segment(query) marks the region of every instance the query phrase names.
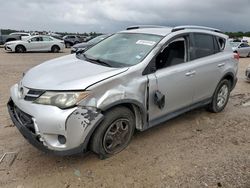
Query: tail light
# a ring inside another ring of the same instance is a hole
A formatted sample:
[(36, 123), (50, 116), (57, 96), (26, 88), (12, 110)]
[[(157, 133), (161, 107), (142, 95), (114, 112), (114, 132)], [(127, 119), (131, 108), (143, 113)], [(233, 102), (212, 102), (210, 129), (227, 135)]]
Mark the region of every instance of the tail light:
[(240, 57), (238, 52), (234, 52), (234, 59), (238, 60), (239, 62)]

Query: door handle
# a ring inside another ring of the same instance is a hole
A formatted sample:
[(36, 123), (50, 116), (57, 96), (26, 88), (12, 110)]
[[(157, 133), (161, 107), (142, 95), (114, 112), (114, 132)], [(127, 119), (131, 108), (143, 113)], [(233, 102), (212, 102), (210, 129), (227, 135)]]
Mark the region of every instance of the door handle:
[(225, 63), (222, 63), (218, 64), (218, 67), (222, 67), (225, 66)]
[(190, 71), (185, 74), (187, 76), (191, 76), (195, 75), (196, 71)]

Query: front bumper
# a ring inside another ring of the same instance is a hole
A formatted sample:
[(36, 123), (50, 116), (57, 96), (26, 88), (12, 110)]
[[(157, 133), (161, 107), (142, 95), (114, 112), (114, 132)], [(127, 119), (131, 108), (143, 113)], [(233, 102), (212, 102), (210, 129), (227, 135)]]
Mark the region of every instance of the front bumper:
[(13, 51), (11, 47), (12, 46), (5, 45), (4, 48), (6, 51), (11, 51), (9, 52)]
[[(90, 137), (97, 126), (101, 121), (103, 119), (103, 115), (95, 110), (82, 107), (77, 107), (65, 110), (63, 110), (53, 106), (35, 104), (29, 101), (26, 101), (18, 95), (18, 86), (14, 85), (11, 89), (11, 97), (8, 103), (8, 108), (10, 116), (12, 120), (15, 125), (19, 130), (24, 137), (34, 146), (39, 149), (47, 153), (52, 153), (58, 155), (70, 155), (86, 151), (87, 147)], [(63, 142), (59, 139), (64, 138)]]

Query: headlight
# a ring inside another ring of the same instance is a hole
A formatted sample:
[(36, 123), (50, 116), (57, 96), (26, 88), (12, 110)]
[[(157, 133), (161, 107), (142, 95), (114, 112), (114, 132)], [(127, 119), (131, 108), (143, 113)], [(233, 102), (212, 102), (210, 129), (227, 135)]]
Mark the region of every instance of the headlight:
[(87, 91), (83, 92), (46, 92), (34, 101), (34, 103), (48, 105), (56, 106), (63, 109), (75, 106), (79, 102), (83, 99), (87, 97), (89, 94), (89, 92), (85, 92)]

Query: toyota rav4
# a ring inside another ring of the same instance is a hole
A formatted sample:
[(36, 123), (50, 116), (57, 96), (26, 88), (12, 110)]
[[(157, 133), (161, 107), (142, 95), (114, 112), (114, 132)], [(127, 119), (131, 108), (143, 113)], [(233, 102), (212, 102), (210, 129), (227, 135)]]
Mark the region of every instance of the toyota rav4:
[(33, 68), (26, 72), (20, 82), (11, 88), (11, 95), (8, 105), (9, 113), (14, 124), (30, 143), (43, 151), (60, 155), (69, 155), (90, 150), (104, 158), (114, 155), (126, 148), (135, 130), (143, 131), (193, 109), (203, 106), (213, 113), (221, 112), (227, 104), (229, 96), (237, 81), (238, 55), (233, 53), (228, 41), (228, 37), (217, 29), (197, 26), (162, 27), (158, 26), (134, 26), (110, 36), (96, 45), (85, 51), (80, 51), (76, 54), (69, 55), (48, 61)]

